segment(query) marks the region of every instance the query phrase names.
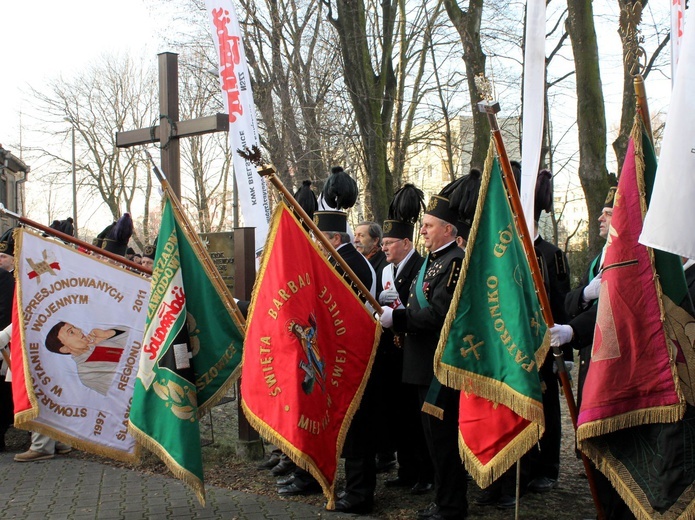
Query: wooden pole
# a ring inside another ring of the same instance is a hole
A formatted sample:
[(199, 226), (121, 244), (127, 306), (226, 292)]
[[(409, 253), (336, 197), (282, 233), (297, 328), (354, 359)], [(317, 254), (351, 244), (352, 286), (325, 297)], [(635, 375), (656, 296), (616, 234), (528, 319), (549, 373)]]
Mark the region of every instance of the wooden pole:
[(153, 167), (153, 171), (160, 182), (164, 190), (171, 200), (174, 211), (178, 214), (180, 224), (184, 227), (193, 249), (197, 256), (208, 272), (210, 281), (216, 289), (228, 311), (233, 314), (242, 330), (245, 334), (245, 319), (229, 291), (207, 250), (201, 240), (198, 234), (183, 211), (182, 207), (163, 173), (159, 170), (150, 153), (146, 150), (144, 151)]
[(258, 171), (259, 175), (268, 179), (283, 196), (292, 208), (312, 231), (316, 238), (341, 267), (361, 293), (378, 314), (382, 314), (383, 310), (377, 301), (352, 270), (314, 222), (297, 202), (281, 181), (275, 174), (275, 170), (271, 167), (266, 167)]
[[(554, 322), (549, 301), (531, 239), (529, 235), (519, 195), (510, 162), (498, 123), (496, 115), (500, 110), (499, 103), (495, 102), (482, 101), (478, 103), (479, 111), (487, 113), (493, 138), (495, 143), (502, 169), (502, 175), (517, 227), (530, 266), (536, 293), (539, 299), (542, 312), (548, 328), (554, 327)], [(553, 354), (573, 425), (576, 432), (578, 414), (569, 379), (564, 363), (562, 352), (559, 347), (552, 347)], [(587, 476), (598, 519), (602, 520), (605, 518), (601, 504), (599, 500), (592, 468), (587, 457), (581, 452), (581, 456)]]
[(26, 225), (57, 238), (65, 242), (68, 242), (122, 264), (134, 270), (147, 274), (151, 274), (151, 270), (129, 260), (124, 257), (105, 250), (101, 248), (88, 243), (49, 227), (17, 214), (6, 209), (4, 205), (0, 204), (0, 213), (9, 216)]

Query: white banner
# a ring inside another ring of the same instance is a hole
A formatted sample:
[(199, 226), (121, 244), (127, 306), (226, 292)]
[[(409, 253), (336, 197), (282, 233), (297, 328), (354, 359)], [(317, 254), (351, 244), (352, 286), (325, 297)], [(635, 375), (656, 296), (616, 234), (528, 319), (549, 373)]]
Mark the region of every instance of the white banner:
[(544, 116), (545, 56), (546, 0), (527, 0), (525, 43), (523, 91), (522, 164), (522, 174), (520, 190), (521, 201), (530, 236), (534, 238), (534, 205), (536, 181), (539, 170)]
[(685, 14), (685, 0), (671, 0), (671, 58), (672, 80), (672, 85), (675, 81), (676, 73), (679, 58), (680, 50), (683, 34)]
[(17, 414), (17, 423), (29, 418), (28, 426), (85, 450), (123, 460), (133, 460), (136, 454), (134, 439), (127, 432), (128, 419), (141, 348), (150, 290), (150, 280), (103, 260), (84, 254), (53, 239), (44, 238), (22, 229), (18, 236), (17, 298), (22, 310), (19, 314), (23, 335), (24, 371), (27, 395), (32, 404), (32, 411)]
[(229, 137), (241, 213), (246, 227), (255, 227), (255, 240), (256, 258), (259, 258), (267, 235), (271, 213), (266, 184), (257, 173), (257, 167), (238, 155), (237, 150), (260, 146), (258, 137), (256, 113), (251, 86), (251, 79), (248, 71), (242, 37), (235, 10), (230, 0), (205, 0), (210, 17), (212, 32), (219, 58), (219, 75), (224, 105), (229, 117)]
[(695, 235), (692, 230), (695, 219), (695, 140), (695, 127), (692, 120), (695, 109), (695, 29), (691, 21), (686, 27), (682, 42), (680, 59), (664, 132), (653, 192), (646, 215), (642, 233), (639, 240), (643, 245), (695, 259)]

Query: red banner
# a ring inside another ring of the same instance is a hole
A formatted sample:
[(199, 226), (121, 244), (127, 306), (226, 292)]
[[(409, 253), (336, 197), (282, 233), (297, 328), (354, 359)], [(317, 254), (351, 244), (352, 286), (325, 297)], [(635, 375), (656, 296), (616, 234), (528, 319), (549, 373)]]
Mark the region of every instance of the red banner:
[(677, 420), (683, 414), (683, 404), (678, 394), (659, 302), (658, 278), (648, 248), (637, 241), (642, 229), (643, 211), (636, 167), (635, 144), (631, 138), (627, 151), (615, 200), (604, 264), (590, 367), (585, 381), (578, 421), (579, 426), (578, 439), (607, 433), (622, 428), (650, 422), (668, 422)]
[(370, 372), (381, 330), (372, 316), (346, 282), (329, 263), (288, 208), (282, 203), (275, 212), (249, 311), (242, 369), (241, 395), (243, 408), (250, 422), (262, 435), (276, 444), (300, 466), (311, 472), (321, 485), (332, 509), (337, 465), (347, 430), (359, 403)]

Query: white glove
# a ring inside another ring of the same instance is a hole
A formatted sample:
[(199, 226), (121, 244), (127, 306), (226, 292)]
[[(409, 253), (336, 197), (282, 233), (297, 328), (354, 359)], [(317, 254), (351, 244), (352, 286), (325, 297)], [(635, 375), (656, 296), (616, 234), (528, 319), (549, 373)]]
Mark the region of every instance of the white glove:
[(551, 338), (551, 346), (558, 347), (567, 343), (571, 341), (574, 333), (572, 327), (569, 325), (557, 325), (557, 324), (550, 328)]
[(602, 271), (584, 288), (582, 296), (585, 302), (588, 303), (593, 300), (597, 299), (599, 296), (602, 277)]
[(381, 292), (378, 299), (380, 305), (388, 305), (398, 299), (399, 295), (398, 291), (394, 288), (390, 288)]
[(0, 349), (5, 347), (10, 342), (11, 338), (12, 324), (9, 324), (4, 330), (0, 331)]
[(383, 313), (379, 316), (379, 320), (383, 328), (389, 328), (393, 326), (393, 309), (389, 307), (383, 307)]

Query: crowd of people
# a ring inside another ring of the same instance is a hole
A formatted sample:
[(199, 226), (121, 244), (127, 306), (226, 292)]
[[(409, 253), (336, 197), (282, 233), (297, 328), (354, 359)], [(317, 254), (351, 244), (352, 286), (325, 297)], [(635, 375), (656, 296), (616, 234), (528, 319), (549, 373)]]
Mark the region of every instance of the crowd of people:
[[(418, 519), (459, 520), (468, 517), (468, 475), (459, 455), (458, 436), (459, 391), (440, 385), (433, 394), (433, 358), (463, 264), (481, 173), (475, 169), (431, 197), (426, 207), (422, 191), (409, 183), (396, 193), (384, 223), (360, 222), (351, 235), (345, 210), (356, 200), (356, 183), (340, 168), (334, 168), (330, 179), (337, 191), (332, 206), (317, 201), (307, 181), (295, 195), (327, 240), (384, 309), (379, 318), (383, 332), (363, 398), (348, 431), (342, 455), (345, 460), (345, 489), (337, 495), (336, 512), (366, 514), (373, 510), (377, 473), (397, 467), (397, 474), (384, 484), (411, 494), (434, 493), (431, 505), (417, 513)], [(590, 360), (604, 252), (592, 260), (579, 286), (572, 290), (569, 265), (565, 253), (538, 234), (538, 220), (543, 211), (552, 211), (552, 175), (543, 169), (536, 180), (534, 246), (556, 326), (550, 329), (552, 347), (562, 347), (564, 362), (571, 366), (575, 349), (579, 354), (578, 398), (579, 402)], [(552, 352), (539, 369), (546, 429), (539, 443), (522, 458), (519, 482), (513, 468), (474, 498), (477, 505), (512, 509), (516, 504), (516, 491), (542, 493), (556, 489), (560, 472), (561, 412), (558, 376)], [(312, 474), (298, 467), (278, 449), (258, 467), (277, 475), (278, 494), (284, 496), (321, 492)], [(8, 342), (14, 279), (13, 243), (11, 230), (0, 239), (0, 331), (0, 344)], [(96, 238), (98, 245), (152, 270), (155, 246), (147, 246), (141, 256), (127, 246), (133, 223), (117, 221)], [(596, 470), (598, 491), (608, 518), (635, 518), (605, 478)], [(70, 447), (33, 433), (31, 449), (14, 457), (21, 462), (40, 460), (69, 451)], [(4, 449), (4, 433), (12, 423), (11, 390), (6, 378), (8, 358), (3, 358), (0, 386), (0, 448)], [(599, 219), (599, 235), (605, 239), (610, 229), (615, 188), (610, 189)], [(691, 297), (695, 289), (695, 271), (692, 260), (684, 264)], [(427, 256), (423, 257), (415, 248), (417, 222)], [(520, 164), (512, 164), (518, 186), (520, 179)], [(343, 270), (336, 258), (330, 258), (336, 269)], [(426, 413), (434, 405), (439, 413)]]

